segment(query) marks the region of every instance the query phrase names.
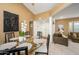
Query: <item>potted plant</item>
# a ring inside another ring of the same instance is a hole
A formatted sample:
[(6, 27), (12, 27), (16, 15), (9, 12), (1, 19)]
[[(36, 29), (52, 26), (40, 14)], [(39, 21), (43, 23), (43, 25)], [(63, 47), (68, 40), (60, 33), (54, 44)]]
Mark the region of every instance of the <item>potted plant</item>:
[(22, 41), (25, 41), (26, 40), (25, 35), (27, 26), (25, 25), (27, 25), (25, 20), (21, 22), (21, 31), (19, 33), (19, 37), (20, 35), (19, 39), (20, 43)]

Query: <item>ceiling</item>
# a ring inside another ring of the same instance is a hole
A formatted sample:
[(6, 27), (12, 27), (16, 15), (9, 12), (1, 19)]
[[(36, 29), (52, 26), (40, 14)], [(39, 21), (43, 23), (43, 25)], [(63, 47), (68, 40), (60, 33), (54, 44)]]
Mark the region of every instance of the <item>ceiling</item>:
[(35, 15), (49, 10), (53, 8), (56, 4), (57, 3), (33, 3), (35, 4), (31, 3), (24, 3), (24, 4), (31, 12), (35, 14)]
[(70, 5), (66, 8), (65, 8), (58, 13), (54, 16), (56, 19), (69, 18), (75, 17), (79, 17), (79, 3), (73, 3)]

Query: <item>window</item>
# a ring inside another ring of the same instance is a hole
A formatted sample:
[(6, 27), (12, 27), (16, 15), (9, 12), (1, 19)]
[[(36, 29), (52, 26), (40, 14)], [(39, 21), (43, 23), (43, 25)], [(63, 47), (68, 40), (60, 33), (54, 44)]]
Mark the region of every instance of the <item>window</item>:
[(79, 22), (74, 22), (74, 32), (79, 32)]
[(69, 22), (69, 32), (79, 32), (79, 22), (77, 21), (73, 22)]
[(69, 32), (73, 32), (73, 22), (69, 22)]

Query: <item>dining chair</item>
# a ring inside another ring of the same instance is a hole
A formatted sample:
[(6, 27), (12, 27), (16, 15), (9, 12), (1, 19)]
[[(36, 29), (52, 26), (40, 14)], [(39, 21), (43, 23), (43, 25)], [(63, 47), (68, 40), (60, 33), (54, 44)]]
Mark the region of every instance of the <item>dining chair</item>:
[(48, 35), (47, 39), (47, 43), (44, 45), (43, 45), (36, 50), (35, 55), (48, 55), (49, 51), (49, 45), (50, 39), (50, 35)]
[(14, 32), (9, 32), (5, 33), (5, 43), (10, 42), (10, 39), (15, 37), (15, 36)]
[[(26, 47), (12, 48), (12, 49), (7, 49), (4, 51), (8, 53), (5, 53), (6, 55), (21, 55), (21, 53), (20, 53), (21, 51), (25, 51), (25, 53), (23, 55), (25, 54), (25, 55), (28, 55), (28, 47), (27, 46)], [(4, 53), (3, 54), (4, 54)]]

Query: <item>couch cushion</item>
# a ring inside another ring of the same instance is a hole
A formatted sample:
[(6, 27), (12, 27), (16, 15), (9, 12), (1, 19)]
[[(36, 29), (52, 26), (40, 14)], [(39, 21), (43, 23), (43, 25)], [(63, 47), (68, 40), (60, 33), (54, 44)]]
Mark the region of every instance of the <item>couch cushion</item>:
[(62, 33), (61, 35), (59, 32), (58, 37), (62, 37)]
[(77, 38), (77, 34), (75, 33), (73, 33), (74, 38)]
[(62, 37), (62, 34), (58, 33), (54, 33), (54, 36), (57, 37)]
[(79, 37), (79, 33), (77, 33), (77, 37)]

